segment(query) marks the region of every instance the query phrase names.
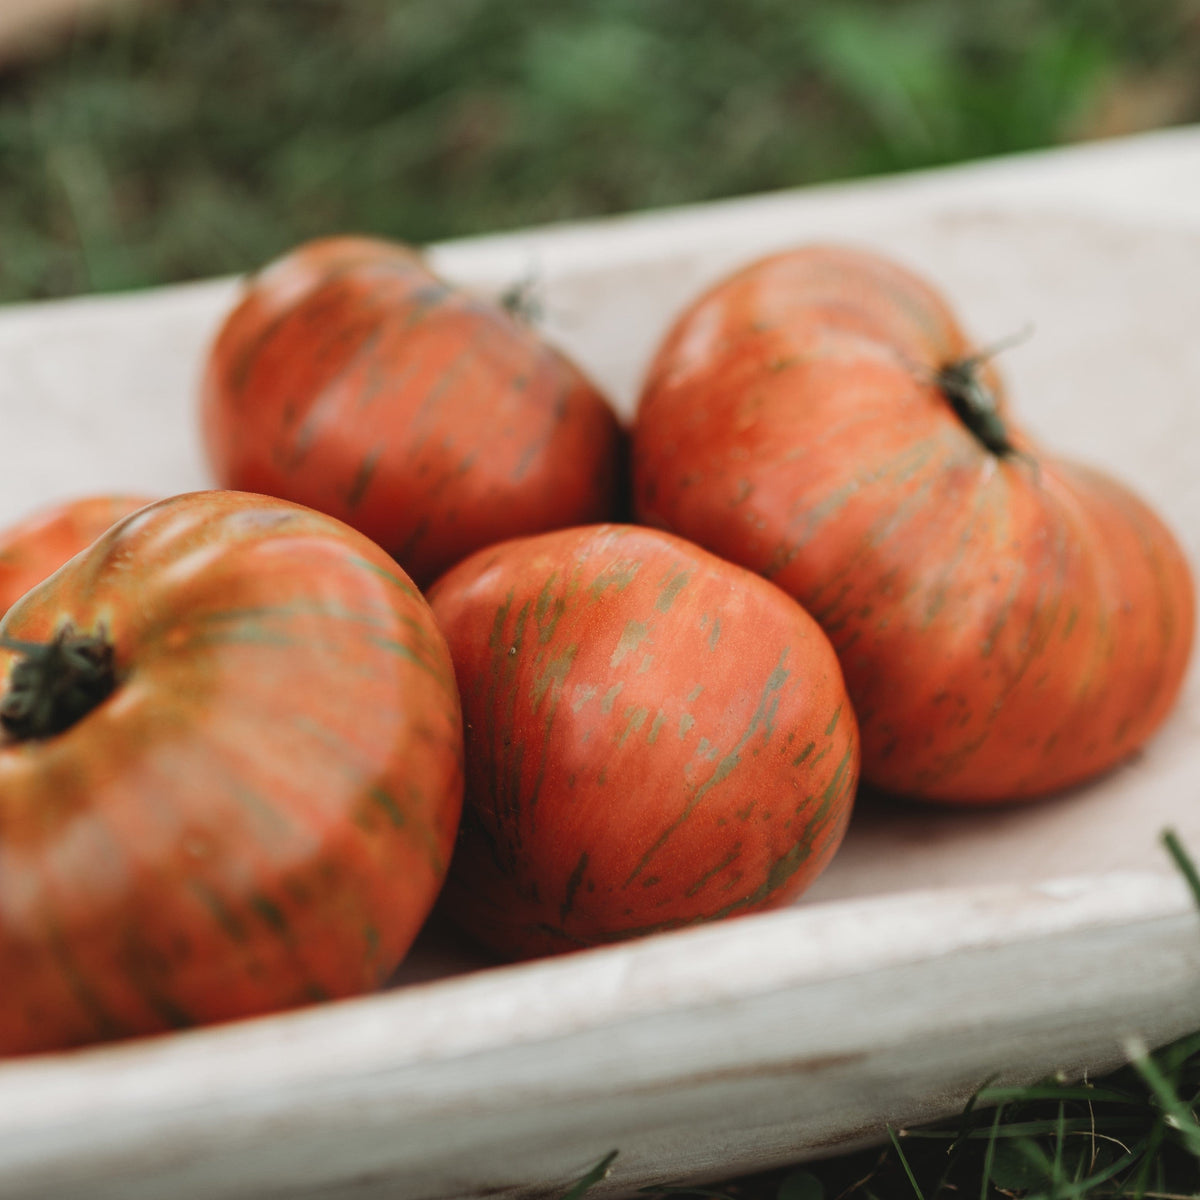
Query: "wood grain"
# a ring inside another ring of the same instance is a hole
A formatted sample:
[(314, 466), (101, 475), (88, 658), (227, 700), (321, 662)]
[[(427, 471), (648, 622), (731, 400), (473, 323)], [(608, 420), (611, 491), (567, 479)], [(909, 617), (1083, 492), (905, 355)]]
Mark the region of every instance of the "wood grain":
[(625, 1195), (651, 1183), (712, 1178), (830, 1153), (881, 1139), (885, 1127), (955, 1114), (982, 1082), (1028, 1083), (1057, 1068), (1071, 1077), (1116, 1065), (1129, 1034), (1157, 1044), (1200, 1026), (1200, 939), (1189, 899), (1177, 879), (1125, 875), (1036, 887), (1010, 886), (916, 893), (752, 916), (690, 931), (320, 1007), (292, 1015), (0, 1067), (0, 1194), (36, 1200), (86, 1194), (90, 1200), (432, 1200), (559, 1195), (611, 1149), (621, 1152), (598, 1195)]

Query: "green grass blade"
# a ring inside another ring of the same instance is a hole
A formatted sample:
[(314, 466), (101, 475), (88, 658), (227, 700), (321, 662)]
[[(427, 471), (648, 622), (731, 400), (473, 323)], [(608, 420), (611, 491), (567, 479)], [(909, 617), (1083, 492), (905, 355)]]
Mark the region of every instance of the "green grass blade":
[(996, 1135), (1003, 1111), (1003, 1105), (999, 1105), (995, 1111), (991, 1128), (991, 1135), (986, 1148), (981, 1176), (980, 1195), (980, 1200), (986, 1200), (994, 1162), (996, 1143)]
[(1183, 846), (1176, 832), (1171, 829), (1165, 829), (1162, 835), (1161, 840), (1187, 882), (1197, 906), (1200, 907), (1200, 871)]
[[(1054, 1136), (1059, 1127), (1057, 1119), (1051, 1117), (1013, 1121), (1000, 1127), (996, 1136), (1003, 1138), (1042, 1138)], [(905, 1137), (915, 1140), (951, 1140), (957, 1136), (954, 1130), (934, 1129), (906, 1129)], [(1094, 1127), (1097, 1132), (1105, 1133), (1127, 1129), (1129, 1124), (1129, 1118), (1123, 1116), (1095, 1117)], [(1066, 1133), (1089, 1133), (1093, 1127), (1093, 1120), (1086, 1116), (1065, 1118), (1062, 1129)], [(992, 1136), (990, 1127), (978, 1127), (969, 1131), (965, 1136), (969, 1140), (978, 1140)]]
[(926, 1200), (909, 1162), (900, 1144), (899, 1137), (893, 1128), (889, 1125), (887, 1131), (917, 1200)]
[(1195, 1057), (1198, 1061), (1193, 1065), (1200, 1071), (1200, 1032), (1186, 1036), (1160, 1052), (1163, 1061), (1170, 1071), (1182, 1070), (1189, 1060)]
[(1150, 1175), (1155, 1163), (1160, 1161), (1160, 1152), (1165, 1133), (1165, 1126), (1160, 1118), (1152, 1127), (1146, 1139), (1145, 1149), (1138, 1166), (1128, 1193), (1132, 1200), (1142, 1200), (1150, 1185)]
[(973, 1127), (972, 1123), (982, 1093), (989, 1088), (996, 1076), (992, 1075), (970, 1096), (958, 1118), (956, 1135), (946, 1151), (946, 1156), (942, 1171), (932, 1191), (935, 1197), (943, 1195), (953, 1173), (967, 1144), (968, 1135)]
[(608, 1174), (612, 1164), (618, 1156), (619, 1151), (615, 1149), (607, 1154), (579, 1179), (572, 1186), (563, 1196), (561, 1200), (579, 1200), (594, 1186), (605, 1178)]
[(1133, 1065), (1141, 1076), (1162, 1109), (1167, 1127), (1178, 1133), (1185, 1149), (1196, 1159), (1200, 1161), (1200, 1126), (1195, 1115), (1179, 1096), (1175, 1088), (1141, 1041), (1131, 1041), (1127, 1046)]
[(1053, 1163), (1038, 1143), (1029, 1137), (1019, 1137), (1016, 1142), (1016, 1146), (1019, 1152), (1025, 1156), (1046, 1179), (1053, 1179)]

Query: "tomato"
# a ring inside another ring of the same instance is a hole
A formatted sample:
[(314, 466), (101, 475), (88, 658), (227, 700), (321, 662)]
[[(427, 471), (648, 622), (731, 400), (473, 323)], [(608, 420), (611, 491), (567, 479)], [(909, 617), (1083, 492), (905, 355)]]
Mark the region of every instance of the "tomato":
[(70, 558), (90, 544), (120, 518), (153, 501), (150, 497), (113, 494), (86, 497), (50, 504), (0, 532), (0, 615), (28, 590), (46, 578)]
[(783, 904), (803, 890), (827, 864), (845, 832), (858, 775), (859, 736), (835, 655), (815, 621), (776, 587), (671, 535), (635, 527), (607, 525), (547, 533), (480, 551), (439, 580), (428, 597), (450, 646), (465, 711), (467, 792), (462, 827), (445, 893), (447, 915), (503, 956), (522, 957), (574, 949)]
[(941, 296), (905, 269), (864, 251), (815, 245), (762, 260), (719, 283), (681, 316), (656, 355), (641, 397), (633, 435), (635, 505), (641, 519), (684, 535), (770, 579), (806, 605), (833, 639), (863, 731), (863, 777), (884, 790), (937, 801), (979, 803), (1029, 798), (1083, 781), (1131, 755), (1164, 720), (1180, 689), (1193, 637), (1194, 591), (1185, 555), (1160, 518), (1125, 487), (1097, 471), (1043, 452), (1010, 420), (998, 378), (969, 344)]
[(469, 552), (504, 538), (610, 517), (616, 500), (620, 431), (611, 407), (584, 375), (526, 324), (503, 309), (439, 279), (408, 247), (362, 238), (339, 237), (307, 243), (251, 278), (212, 346), (203, 385), (202, 416), (209, 457), (221, 485), (289, 498), (341, 518), (385, 547), (422, 587)]
[(276, 499), (212, 491), (165, 499), (128, 516), (11, 608), (0, 624), (0, 663), (7, 689), (0, 705), (0, 1002), (0, 1053), (31, 1052), (251, 1015), (375, 988), (394, 970), (430, 909), (445, 873), (461, 805), (461, 716), (446, 645), (415, 586), (373, 542), (331, 518)]

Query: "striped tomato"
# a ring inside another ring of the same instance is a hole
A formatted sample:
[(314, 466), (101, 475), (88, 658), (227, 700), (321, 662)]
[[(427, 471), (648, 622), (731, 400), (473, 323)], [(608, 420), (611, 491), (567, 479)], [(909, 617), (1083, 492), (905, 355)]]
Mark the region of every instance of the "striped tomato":
[(10, 609), (0, 626), (5, 693), (0, 709), (0, 1024), (0, 1053), (30, 1052), (244, 1016), (375, 988), (394, 970), (431, 907), (447, 866), (461, 803), (461, 723), (450, 660), (425, 601), (379, 547), (337, 521), (284, 501), (212, 491), (166, 499), (127, 517)]
[(611, 525), (555, 532), (512, 541), (475, 554), (436, 583), (429, 600), (449, 642), (464, 704), (468, 801), (445, 895), (447, 911), (461, 926), (506, 957), (552, 953), (780, 905), (801, 892), (828, 863), (845, 830), (858, 777), (858, 733), (834, 652), (815, 622), (780, 589), (682, 540), (653, 530)]
[(0, 615), (29, 589), (40, 583), (68, 560), (89, 545), (119, 519), (152, 502), (150, 497), (114, 494), (84, 497), (50, 504), (0, 532)]
[(985, 803), (1030, 797), (1082, 781), (1129, 756), (1160, 726), (1178, 694), (1192, 643), (1194, 598), (1189, 566), (1163, 521), (1126, 488), (1100, 473), (1042, 452), (1009, 420), (999, 383), (932, 288), (901, 268), (866, 252), (811, 246), (760, 261), (714, 287), (681, 317), (654, 360), (635, 421), (634, 470), (638, 513), (766, 576), (800, 600), (820, 621), (839, 653), (863, 732), (863, 777), (889, 791), (945, 802)]
[(504, 538), (609, 517), (616, 498), (619, 429), (611, 407), (583, 374), (525, 323), (498, 306), (450, 285), (431, 273), (417, 253), (403, 246), (344, 236), (306, 244), (252, 277), (212, 347), (203, 386), (202, 413), (209, 458), (222, 485), (284, 497), (332, 514), (367, 534), (390, 552), (422, 587), (467, 553)]

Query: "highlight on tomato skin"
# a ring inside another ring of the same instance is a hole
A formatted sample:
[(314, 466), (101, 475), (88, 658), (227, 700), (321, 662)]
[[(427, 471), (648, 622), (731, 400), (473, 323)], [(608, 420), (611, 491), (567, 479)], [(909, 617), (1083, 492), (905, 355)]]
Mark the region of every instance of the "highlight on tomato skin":
[(422, 588), (468, 553), (508, 537), (611, 518), (619, 498), (620, 425), (608, 401), (576, 365), (548, 344), (533, 327), (500, 306), (435, 276), (414, 249), (363, 237), (330, 237), (302, 245), (250, 278), (211, 346), (201, 390), (201, 422), (209, 460), (220, 485), (285, 497), (336, 516), (384, 546)]
[[(461, 709), (446, 643), (416, 586), (377, 545), (335, 519), (275, 498), (217, 491), (172, 497), (135, 511), (14, 604), (0, 623), (0, 724), (0, 1035), (0, 1055), (27, 1054), (235, 1019), (375, 990), (391, 976), (429, 913), (446, 873), (463, 797)], [(84, 711), (42, 725), (41, 714), (96, 683), (87, 674), (107, 672)], [(65, 662), (74, 673), (65, 691), (44, 675)]]
[(467, 785), (463, 821), (442, 904), (449, 918), (500, 955), (513, 959), (562, 952), (783, 905), (808, 887), (833, 857), (848, 822), (859, 772), (858, 728), (832, 647), (809, 614), (775, 586), (672, 535), (637, 527), (605, 524), (513, 540), (473, 555), (434, 584), (428, 598), (450, 646), (464, 707)]
[(113, 493), (87, 496), (51, 502), (0, 531), (0, 616), (30, 589), (41, 582), (76, 554), (83, 550), (121, 518), (154, 501), (154, 497)]
[(1179, 696), (1193, 643), (1195, 591), (1187, 556), (1160, 516), (1122, 484), (1097, 471), (1043, 451), (1013, 420), (995, 366), (971, 344), (934, 286), (870, 250), (816, 244), (770, 256), (717, 283), (679, 316), (649, 368), (632, 431), (635, 509), (641, 521), (676, 532), (772, 580), (813, 612), (838, 651), (862, 729), (864, 779), (885, 792), (950, 804), (992, 804), (1037, 798), (1087, 780), (1128, 758), (1160, 728)]

